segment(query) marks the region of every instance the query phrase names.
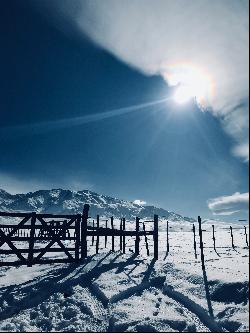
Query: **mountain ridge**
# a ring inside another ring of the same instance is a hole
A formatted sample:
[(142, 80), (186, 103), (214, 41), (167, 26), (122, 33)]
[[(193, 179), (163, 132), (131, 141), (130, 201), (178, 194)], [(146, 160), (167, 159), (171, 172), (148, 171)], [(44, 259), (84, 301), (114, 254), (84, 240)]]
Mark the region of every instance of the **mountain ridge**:
[(40, 190), (32, 192), (17, 194), (11, 194), (0, 188), (0, 211), (11, 211), (26, 212), (35, 211), (41, 213), (73, 214), (80, 213), (82, 211), (84, 204), (90, 204), (90, 216), (100, 215), (107, 216), (113, 216), (117, 218), (124, 217), (128, 219), (133, 219), (137, 216), (143, 218), (152, 218), (154, 214), (161, 216), (173, 221), (181, 221), (194, 222), (195, 220), (190, 217), (186, 217), (171, 211), (151, 205), (142, 205), (132, 202), (97, 193), (89, 190), (74, 191), (66, 189), (62, 189)]

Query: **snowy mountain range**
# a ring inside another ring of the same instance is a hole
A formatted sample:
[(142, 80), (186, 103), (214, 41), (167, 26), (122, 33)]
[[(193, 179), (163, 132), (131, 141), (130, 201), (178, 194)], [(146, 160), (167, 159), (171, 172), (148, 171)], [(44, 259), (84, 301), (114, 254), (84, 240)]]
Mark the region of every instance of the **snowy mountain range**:
[(23, 211), (27, 212), (34, 211), (42, 213), (74, 214), (82, 211), (84, 204), (90, 204), (90, 216), (94, 216), (98, 214), (104, 216), (124, 217), (128, 219), (133, 219), (137, 216), (143, 218), (152, 218), (155, 213), (172, 221), (183, 221), (193, 222), (195, 219), (188, 217), (184, 217), (174, 212), (152, 206), (136, 204), (135, 203), (99, 194), (88, 190), (74, 191), (62, 189), (40, 190), (23, 194), (16, 194), (12, 195), (4, 190), (0, 189), (0, 211)]

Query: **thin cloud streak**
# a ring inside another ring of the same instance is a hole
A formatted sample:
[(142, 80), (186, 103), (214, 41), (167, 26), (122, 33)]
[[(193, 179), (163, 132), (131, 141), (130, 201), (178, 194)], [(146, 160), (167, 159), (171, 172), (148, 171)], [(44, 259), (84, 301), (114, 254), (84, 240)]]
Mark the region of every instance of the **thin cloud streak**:
[(237, 192), (229, 196), (223, 196), (211, 199), (208, 200), (207, 205), (208, 203), (208, 208), (212, 211), (214, 215), (231, 215), (237, 212), (246, 211), (248, 211), (249, 207), (249, 193), (241, 193)]
[(133, 112), (137, 111), (144, 110), (150, 107), (159, 105), (167, 102), (171, 98), (165, 98), (163, 99), (145, 103), (137, 104), (132, 106), (120, 108), (104, 112), (86, 115), (78, 117), (67, 118), (58, 120), (27, 124), (23, 125), (11, 126), (1, 128), (1, 136), (6, 137), (13, 136), (17, 137), (21, 135), (38, 134), (51, 131), (58, 129), (69, 128), (103, 120), (127, 114)]

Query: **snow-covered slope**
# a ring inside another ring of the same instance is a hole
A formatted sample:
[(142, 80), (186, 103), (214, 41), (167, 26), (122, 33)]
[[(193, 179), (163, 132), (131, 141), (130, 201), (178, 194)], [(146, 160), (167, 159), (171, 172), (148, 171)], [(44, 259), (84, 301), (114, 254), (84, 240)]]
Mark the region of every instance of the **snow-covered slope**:
[(195, 221), (191, 218), (182, 216), (176, 213), (152, 206), (140, 205), (127, 201), (99, 194), (88, 190), (74, 191), (61, 189), (43, 190), (21, 194), (12, 195), (5, 191), (0, 189), (0, 211), (32, 211), (48, 213), (81, 213), (81, 212), (85, 203), (90, 204), (90, 215), (93, 216), (97, 214), (106, 216), (125, 217), (128, 219), (132, 219), (137, 216), (143, 218), (152, 217), (155, 213), (172, 221)]

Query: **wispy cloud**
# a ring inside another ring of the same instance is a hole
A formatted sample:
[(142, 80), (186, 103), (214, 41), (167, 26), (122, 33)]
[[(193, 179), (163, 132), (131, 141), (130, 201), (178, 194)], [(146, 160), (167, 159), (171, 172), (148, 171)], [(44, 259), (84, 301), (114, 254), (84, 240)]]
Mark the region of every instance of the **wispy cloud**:
[(216, 1), (204, 0), (195, 0), (191, 1), (181, 0), (136, 0), (132, 1), (120, 0), (87, 0), (83, 1), (71, 0), (54, 0), (52, 6), (49, 0), (36, 0), (36, 3), (55, 19), (58, 27), (68, 32), (70, 27), (93, 40), (96, 44), (105, 49), (126, 63), (148, 75), (155, 74), (161, 74), (171, 85), (171, 75), (176, 65), (183, 63), (190, 63), (203, 69), (210, 75), (214, 85), (214, 95), (206, 100), (206, 106), (211, 107), (212, 112), (221, 119), (222, 125), (225, 130), (235, 141), (234, 154), (248, 160), (248, 134), (248, 100), (249, 96), (248, 71), (249, 18), (248, 14), (249, 0), (220, 0)]
[(137, 199), (133, 201), (134, 204), (139, 205), (141, 206), (146, 205), (146, 201), (140, 200), (141, 199)]
[(208, 200), (208, 208), (212, 211), (214, 215), (231, 215), (237, 212), (244, 211), (248, 211), (249, 207), (249, 193), (241, 193), (237, 192), (233, 194), (228, 196), (223, 196), (211, 199)]

